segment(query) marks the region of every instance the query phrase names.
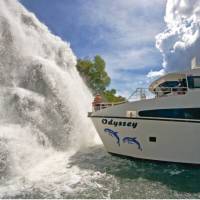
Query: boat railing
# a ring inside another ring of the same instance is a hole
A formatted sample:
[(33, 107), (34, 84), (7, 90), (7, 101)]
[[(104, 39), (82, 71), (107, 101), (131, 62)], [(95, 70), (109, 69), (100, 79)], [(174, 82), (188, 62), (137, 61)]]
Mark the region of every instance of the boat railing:
[(174, 95), (182, 95), (186, 94), (186, 93), (188, 89), (187, 87), (158, 87), (152, 92), (148, 89), (150, 88), (137, 88), (127, 99), (127, 101), (119, 102), (105, 103), (107, 102), (98, 103), (94, 105), (93, 106), (93, 111), (101, 110), (106, 108), (124, 103), (125, 103), (129, 101), (133, 101), (149, 99), (158, 98)]
[(109, 107), (121, 104), (126, 102), (128, 101), (125, 101), (121, 102), (116, 102), (108, 103), (104, 102), (95, 104), (93, 107), (93, 111), (101, 110)]
[(132, 93), (128, 99), (130, 102), (130, 100), (132, 101), (148, 99), (163, 97), (169, 96), (172, 95), (183, 95), (187, 93), (188, 88), (186, 87), (158, 87), (152, 92), (148, 89), (150, 88), (138, 88)]
[(177, 95), (185, 95), (187, 92), (188, 88), (186, 87), (159, 87), (154, 90), (155, 94), (155, 97), (162, 97), (174, 95), (174, 96)]
[(148, 99), (153, 98), (156, 96), (154, 95), (150, 92), (148, 88), (138, 88), (128, 97), (128, 101), (134, 101)]

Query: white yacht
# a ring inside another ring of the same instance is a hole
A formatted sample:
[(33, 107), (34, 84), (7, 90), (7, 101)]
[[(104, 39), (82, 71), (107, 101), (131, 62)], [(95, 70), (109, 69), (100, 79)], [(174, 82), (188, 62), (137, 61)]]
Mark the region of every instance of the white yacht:
[(154, 94), (154, 98), (148, 99), (145, 97), (144, 90), (139, 89), (142, 99), (138, 101), (129, 102), (113, 105), (103, 103), (95, 105), (95, 111), (89, 113), (102, 141), (107, 151), (114, 154), (128, 156), (136, 158), (165, 161), (187, 163), (200, 164), (200, 68), (194, 68), (188, 71), (167, 74), (152, 83), (149, 88), (150, 92)]

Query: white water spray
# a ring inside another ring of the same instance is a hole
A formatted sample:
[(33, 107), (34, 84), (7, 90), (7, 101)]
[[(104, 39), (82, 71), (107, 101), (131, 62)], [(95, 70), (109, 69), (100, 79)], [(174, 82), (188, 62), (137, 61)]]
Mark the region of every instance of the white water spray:
[[(45, 25), (41, 24), (33, 14), (29, 12), (20, 4), (15, 0), (1, 0), (0, 3), (0, 171), (1, 175), (0, 188), (0, 197), (15, 195), (24, 190), (23, 187), (28, 187), (32, 188), (34, 183), (41, 184), (40, 190), (47, 190), (54, 187), (54, 182), (62, 181), (64, 177), (67, 179), (66, 187), (57, 190), (58, 194), (61, 189), (65, 190), (67, 186), (70, 191), (70, 184), (74, 184), (80, 178), (80, 174), (73, 175), (73, 169), (67, 171), (66, 167), (69, 156), (75, 151), (83, 146), (95, 144), (96, 133), (91, 122), (87, 117), (87, 113), (90, 109), (90, 105), (92, 97), (75, 68), (76, 59), (68, 44), (52, 34)], [(78, 169), (74, 169), (79, 173)]]

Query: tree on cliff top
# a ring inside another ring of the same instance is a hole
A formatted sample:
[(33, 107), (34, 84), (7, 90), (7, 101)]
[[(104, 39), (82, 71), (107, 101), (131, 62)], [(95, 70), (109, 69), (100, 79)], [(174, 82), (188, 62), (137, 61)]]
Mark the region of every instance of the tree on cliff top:
[(100, 92), (104, 91), (106, 88), (110, 83), (110, 78), (105, 70), (105, 62), (99, 55), (95, 56), (94, 60), (84, 59), (86, 60), (79, 59), (77, 64), (77, 68), (81, 75), (86, 81), (86, 85), (87, 84), (89, 88), (91, 88), (93, 93)]
[(126, 99), (120, 96), (116, 96), (116, 91), (115, 89), (107, 90), (106, 89), (109, 85), (111, 81), (111, 80), (107, 73), (105, 69), (106, 64), (104, 60), (98, 55), (96, 56), (95, 56), (93, 60), (89, 59), (78, 59), (77, 65), (76, 66), (80, 74), (83, 78), (85, 81), (87, 85), (92, 91), (93, 94), (100, 93), (105, 101), (112, 102), (118, 102), (123, 101)]

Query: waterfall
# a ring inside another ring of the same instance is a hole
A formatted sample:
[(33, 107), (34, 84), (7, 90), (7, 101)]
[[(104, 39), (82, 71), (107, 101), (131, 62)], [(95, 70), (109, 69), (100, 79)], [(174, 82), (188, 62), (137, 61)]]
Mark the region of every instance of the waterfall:
[[(67, 42), (62, 41), (59, 37), (53, 35), (44, 24), (41, 23), (33, 14), (28, 11), (16, 0), (1, 0), (0, 3), (0, 173), (1, 177), (0, 182), (0, 198), (6, 193), (21, 190), (20, 182), (29, 180), (32, 184), (36, 180), (41, 180), (46, 176), (51, 177), (55, 173), (59, 173), (65, 169), (67, 160), (71, 154), (82, 147), (95, 144), (96, 138), (96, 132), (91, 122), (87, 117), (87, 113), (91, 108), (92, 97), (89, 91), (80, 77), (75, 67), (76, 63), (76, 58)], [(25, 186), (29, 187), (28, 182)]]

